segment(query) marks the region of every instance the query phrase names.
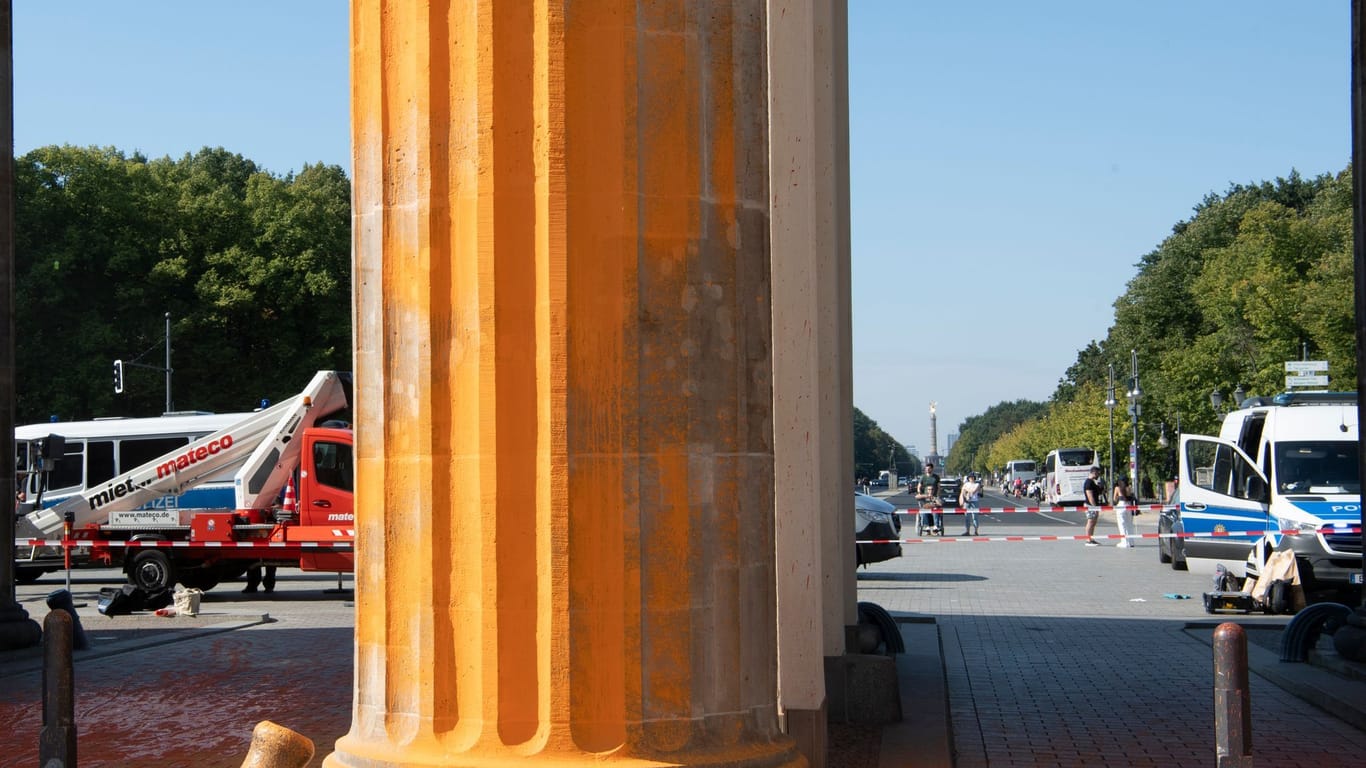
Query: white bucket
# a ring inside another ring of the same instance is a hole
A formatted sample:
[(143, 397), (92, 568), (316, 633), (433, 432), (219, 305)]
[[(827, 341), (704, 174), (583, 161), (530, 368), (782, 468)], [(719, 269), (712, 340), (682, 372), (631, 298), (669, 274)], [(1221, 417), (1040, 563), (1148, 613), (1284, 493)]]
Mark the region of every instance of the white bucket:
[(194, 616), (198, 614), (203, 591), (195, 588), (187, 589), (177, 584), (173, 599), (176, 610), (179, 615)]

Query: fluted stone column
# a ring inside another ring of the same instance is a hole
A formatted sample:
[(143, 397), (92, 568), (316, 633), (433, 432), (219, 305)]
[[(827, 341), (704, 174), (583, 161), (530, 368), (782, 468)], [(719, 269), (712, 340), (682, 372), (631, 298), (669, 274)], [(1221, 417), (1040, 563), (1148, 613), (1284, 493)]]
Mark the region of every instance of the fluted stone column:
[(325, 762), (329, 766), (435, 766), (538, 762), (772, 766), (805, 765), (777, 720), (764, 2), (429, 2), (352, 0), (358, 529), (356, 674), (352, 728)]

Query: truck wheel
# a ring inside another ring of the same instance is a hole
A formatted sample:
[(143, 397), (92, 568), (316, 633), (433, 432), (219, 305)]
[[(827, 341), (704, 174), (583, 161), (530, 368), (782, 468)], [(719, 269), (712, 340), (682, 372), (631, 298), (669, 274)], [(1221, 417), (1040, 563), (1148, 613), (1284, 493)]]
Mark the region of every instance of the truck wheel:
[(41, 568), (16, 567), (15, 572), (15, 583), (22, 585), (27, 585), (37, 582), (47, 571)]
[(146, 550), (136, 554), (132, 559), (127, 570), (128, 582), (152, 594), (171, 589), (175, 583), (175, 573), (169, 558), (165, 553), (155, 550)]

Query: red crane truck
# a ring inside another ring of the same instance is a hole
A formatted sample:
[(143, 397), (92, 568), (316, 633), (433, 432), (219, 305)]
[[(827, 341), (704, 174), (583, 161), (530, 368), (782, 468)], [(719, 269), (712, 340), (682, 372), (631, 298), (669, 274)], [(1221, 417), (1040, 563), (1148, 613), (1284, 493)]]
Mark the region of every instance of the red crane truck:
[[(16, 560), (18, 572), (32, 575), (64, 567), (122, 567), (129, 582), (153, 593), (177, 585), (207, 590), (257, 564), (296, 567), (310, 571), (349, 572), (354, 568), (353, 433), (348, 424), (329, 420), (349, 407), (350, 375), (323, 370), (314, 376), (304, 391), (275, 406), (246, 415), (241, 420), (80, 491), (51, 506), (39, 506), (19, 520)], [(170, 502), (232, 470), (234, 507), (185, 507)], [(297, 510), (286, 509), (280, 496), (290, 482), (297, 490)], [(50, 459), (32, 470), (40, 475), (53, 469)], [(64, 439), (54, 434), (48, 441), (60, 446)]]

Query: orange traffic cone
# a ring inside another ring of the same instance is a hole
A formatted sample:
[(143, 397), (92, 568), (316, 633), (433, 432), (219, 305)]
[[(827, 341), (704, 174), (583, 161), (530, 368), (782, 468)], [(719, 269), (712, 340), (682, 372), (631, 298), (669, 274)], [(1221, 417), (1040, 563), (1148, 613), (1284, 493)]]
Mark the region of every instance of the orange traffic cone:
[(297, 511), (297, 505), (293, 481), (291, 477), (285, 488), (282, 507), (283, 512), (292, 517)]

